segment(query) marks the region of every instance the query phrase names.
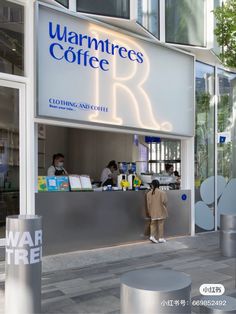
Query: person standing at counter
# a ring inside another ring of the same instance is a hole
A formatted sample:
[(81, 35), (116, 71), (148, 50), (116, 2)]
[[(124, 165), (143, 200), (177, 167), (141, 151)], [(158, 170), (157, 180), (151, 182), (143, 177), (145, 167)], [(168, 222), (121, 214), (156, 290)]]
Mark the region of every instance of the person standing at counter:
[(116, 162), (117, 161), (113, 160), (109, 162), (106, 168), (104, 168), (102, 172), (100, 182), (101, 180), (101, 185), (104, 186), (110, 185), (114, 186), (115, 184), (115, 179), (114, 172), (117, 171), (118, 167)]
[(48, 168), (47, 175), (50, 176), (67, 176), (68, 174), (64, 167), (64, 155), (60, 153), (56, 153), (58, 154), (54, 154), (52, 160), (52, 165)]
[(167, 204), (167, 197), (165, 192), (160, 190), (159, 187), (160, 185), (158, 180), (153, 180), (151, 184), (151, 191), (148, 192), (146, 196), (147, 206), (147, 210), (149, 215), (151, 219), (150, 224), (150, 241), (154, 242), (155, 243), (163, 243), (167, 241), (164, 238), (164, 222), (167, 217), (168, 217)]

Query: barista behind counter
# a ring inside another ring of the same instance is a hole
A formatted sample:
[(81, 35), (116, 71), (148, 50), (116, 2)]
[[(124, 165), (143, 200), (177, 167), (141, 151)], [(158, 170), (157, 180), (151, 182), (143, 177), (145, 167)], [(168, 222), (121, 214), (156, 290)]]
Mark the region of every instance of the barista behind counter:
[(107, 167), (104, 168), (102, 172), (100, 182), (101, 180), (101, 186), (105, 186), (110, 185), (115, 186), (116, 184), (117, 179), (116, 176), (116, 172), (118, 168), (117, 164), (115, 160), (113, 160), (108, 163)]
[(165, 171), (161, 174), (163, 175), (170, 178), (171, 181), (168, 183), (170, 188), (173, 189), (180, 189), (181, 179), (180, 175), (179, 175), (178, 171), (174, 171), (174, 169), (173, 164), (165, 164)]
[(50, 176), (68, 176), (68, 174), (64, 167), (64, 155), (60, 153), (56, 153), (58, 154), (54, 154), (52, 158), (52, 165), (48, 168), (47, 175)]

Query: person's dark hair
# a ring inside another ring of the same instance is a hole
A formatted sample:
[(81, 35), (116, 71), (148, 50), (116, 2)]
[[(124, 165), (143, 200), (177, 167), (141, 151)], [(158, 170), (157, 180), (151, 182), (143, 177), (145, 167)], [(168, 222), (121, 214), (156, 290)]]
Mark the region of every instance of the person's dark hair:
[(179, 172), (178, 171), (174, 171), (174, 175), (178, 177), (180, 177)]
[(171, 164), (165, 164), (165, 168), (166, 172), (171, 168), (174, 166)]
[(55, 160), (59, 158), (64, 158), (64, 155), (60, 153), (56, 153), (58, 154), (54, 154), (52, 160), (52, 164), (54, 165)]
[(155, 189), (160, 187), (160, 184), (158, 180), (152, 180), (151, 187), (152, 185), (152, 194), (156, 193), (155, 192)]
[(117, 164), (115, 160), (113, 160), (109, 162), (107, 166), (107, 168), (111, 168), (112, 166), (116, 171), (118, 168)]

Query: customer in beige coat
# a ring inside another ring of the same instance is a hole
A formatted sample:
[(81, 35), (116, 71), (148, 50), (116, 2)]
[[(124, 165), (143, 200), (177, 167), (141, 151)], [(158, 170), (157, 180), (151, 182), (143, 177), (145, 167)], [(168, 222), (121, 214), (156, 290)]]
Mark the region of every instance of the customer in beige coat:
[(166, 208), (167, 202), (167, 197), (165, 192), (159, 189), (159, 185), (160, 185), (158, 180), (153, 180), (151, 185), (152, 189), (148, 192), (146, 196), (147, 202), (147, 210), (149, 215), (151, 219), (150, 226), (150, 240), (155, 243), (163, 243), (167, 241), (164, 238), (164, 222), (167, 217), (168, 217), (167, 206)]

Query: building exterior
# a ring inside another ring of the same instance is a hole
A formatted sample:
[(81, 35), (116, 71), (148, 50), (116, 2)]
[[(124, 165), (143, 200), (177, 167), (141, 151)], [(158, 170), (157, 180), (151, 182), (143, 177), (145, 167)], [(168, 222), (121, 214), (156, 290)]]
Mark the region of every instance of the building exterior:
[[(190, 121), (191, 126), (195, 125), (195, 137), (192, 133), (167, 132), (166, 136), (181, 141), (181, 155), (183, 187), (192, 190), (191, 233), (214, 230), (218, 229), (220, 212), (234, 210), (235, 196), (233, 192), (236, 186), (234, 163), (236, 152), (235, 108), (236, 86), (236, 73), (231, 69), (225, 69), (217, 57), (218, 48), (213, 33), (215, 23), (212, 11), (220, 1), (206, 0), (153, 0), (96, 1), (66, 0), (46, 0), (41, 2), (51, 9), (66, 10), (70, 15), (91, 23), (96, 22), (103, 28), (106, 24), (110, 32), (124, 33), (137, 39), (143, 38), (164, 47), (169, 47), (174, 50), (195, 58), (195, 121)], [(52, 74), (46, 66), (39, 68), (42, 63), (36, 64), (45, 53), (36, 44), (41, 43), (40, 30), (44, 26), (37, 22), (38, 1), (16, 0), (12, 1), (2, 0), (0, 4), (0, 108), (0, 189), (0, 216), (4, 224), (4, 213), (15, 213), (16, 207), (23, 214), (35, 214), (35, 189), (40, 159), (38, 152), (39, 142), (44, 139), (44, 124), (78, 128), (84, 125), (71, 119), (65, 122), (62, 115), (53, 119), (38, 107), (38, 75), (41, 83)], [(184, 71), (176, 70), (173, 63), (173, 76), (179, 76), (179, 81), (184, 80)], [(56, 60), (62, 57), (57, 54), (63, 46), (57, 46), (53, 53)], [(181, 109), (176, 119), (183, 126), (188, 121), (182, 121)], [(106, 129), (111, 130), (117, 124), (114, 120)], [(108, 63), (100, 64), (101, 70), (106, 71)], [(0, 243), (4, 243), (4, 234), (0, 234)], [(158, 134), (151, 129), (150, 134)], [(93, 128), (102, 129), (96, 124)], [(92, 60), (90, 66), (95, 66)], [(44, 96), (44, 89), (40, 97)], [(162, 70), (163, 79), (165, 70)]]

